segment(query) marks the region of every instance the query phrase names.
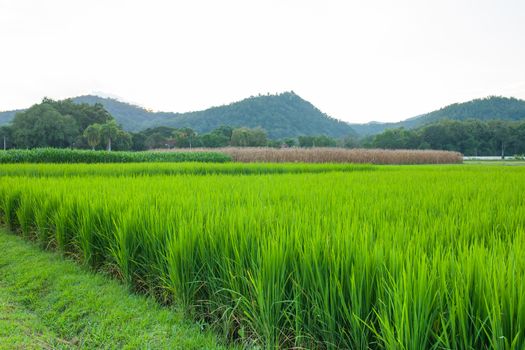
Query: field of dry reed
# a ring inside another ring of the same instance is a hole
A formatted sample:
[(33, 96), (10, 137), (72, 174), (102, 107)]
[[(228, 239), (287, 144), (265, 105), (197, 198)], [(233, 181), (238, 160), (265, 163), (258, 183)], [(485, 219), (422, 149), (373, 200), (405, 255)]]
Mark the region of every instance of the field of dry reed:
[[(197, 152), (208, 152), (212, 151), (224, 153), (232, 157), (235, 162), (295, 162), (318, 163), (361, 163), (384, 164), (442, 164), (463, 163), (463, 158), (461, 153), (448, 151), (426, 150), (396, 150), (374, 149), (354, 149), (332, 148), (284, 148), (280, 149), (264, 147), (228, 147), (211, 149), (205, 148), (195, 148), (190, 150)], [(187, 152), (190, 149), (171, 149), (164, 151)]]

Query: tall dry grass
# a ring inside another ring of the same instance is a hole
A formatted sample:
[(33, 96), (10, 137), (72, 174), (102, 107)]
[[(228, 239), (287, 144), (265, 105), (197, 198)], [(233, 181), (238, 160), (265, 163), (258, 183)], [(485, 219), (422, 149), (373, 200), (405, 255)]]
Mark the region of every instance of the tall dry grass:
[[(295, 162), (318, 163), (361, 163), (384, 164), (443, 164), (462, 163), (463, 159), (462, 154), (458, 152), (431, 150), (397, 150), (375, 149), (354, 149), (332, 148), (285, 148), (279, 149), (264, 147), (228, 147), (224, 148), (211, 149), (203, 148), (195, 148), (190, 151), (208, 152), (211, 151), (221, 152), (231, 156), (234, 161), (239, 162)], [(188, 152), (188, 149), (172, 149), (164, 151)]]

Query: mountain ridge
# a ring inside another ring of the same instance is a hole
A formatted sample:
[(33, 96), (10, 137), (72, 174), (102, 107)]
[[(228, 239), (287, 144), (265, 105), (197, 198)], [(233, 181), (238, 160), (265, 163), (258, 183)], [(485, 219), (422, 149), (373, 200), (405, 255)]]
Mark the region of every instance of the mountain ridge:
[[(266, 130), (270, 138), (281, 138), (324, 134), (336, 138), (348, 136), (367, 136), (380, 133), (387, 129), (403, 127), (409, 129), (417, 127), (444, 119), (461, 120), (470, 119), (491, 120), (489, 119), (518, 120), (525, 119), (525, 101), (511, 97), (490, 96), (460, 103), (451, 104), (434, 111), (397, 122), (387, 122), (349, 123), (333, 118), (322, 112), (309, 102), (303, 99), (292, 91), (279, 94), (251, 96), (243, 100), (224, 105), (211, 107), (203, 110), (180, 113), (174, 112), (154, 112), (143, 107), (113, 98), (94, 95), (84, 95), (71, 98), (75, 103), (101, 103), (127, 131), (139, 131), (160, 126), (178, 127), (176, 128), (189, 127), (201, 133), (208, 132), (222, 125), (237, 127), (260, 127)], [(0, 112), (0, 125), (8, 123), (19, 110)]]
[(409, 129), (418, 127), (446, 119), (457, 120), (476, 119), (485, 121), (494, 119), (503, 120), (520, 120), (525, 119), (525, 101), (513, 97), (489, 96), (464, 102), (450, 104), (434, 111), (413, 117), (397, 122), (389, 122), (383, 123), (379, 122), (357, 123), (350, 123), (350, 125), (359, 135), (364, 136), (372, 135), (380, 133), (388, 129), (403, 127)]

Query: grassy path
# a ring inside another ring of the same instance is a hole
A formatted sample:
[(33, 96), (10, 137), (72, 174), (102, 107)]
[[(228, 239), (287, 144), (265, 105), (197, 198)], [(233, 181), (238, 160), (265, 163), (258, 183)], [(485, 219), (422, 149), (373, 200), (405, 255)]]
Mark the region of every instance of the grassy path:
[(74, 349), (78, 348), (97, 349), (211, 349), (220, 348), (212, 335), (201, 332), (198, 326), (185, 321), (179, 312), (160, 307), (153, 301), (143, 297), (130, 294), (125, 288), (114, 281), (86, 271), (72, 262), (64, 260), (55, 254), (43, 251), (0, 228), (0, 349)]

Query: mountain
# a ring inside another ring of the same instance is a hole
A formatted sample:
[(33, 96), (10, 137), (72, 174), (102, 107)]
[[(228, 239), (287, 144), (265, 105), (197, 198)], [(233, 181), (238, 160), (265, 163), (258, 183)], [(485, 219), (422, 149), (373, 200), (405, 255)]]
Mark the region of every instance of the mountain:
[(0, 126), (8, 123), (13, 119), (15, 114), (18, 112), (23, 111), (21, 110), (12, 110), (14, 111), (10, 111), (0, 112)]
[(395, 123), (389, 123), (371, 122), (363, 124), (349, 124), (359, 135), (364, 136), (376, 134), (380, 133), (387, 129), (403, 127), (408, 129), (439, 121), (444, 119), (459, 120), (473, 119), (484, 120), (491, 120), (495, 119), (508, 120), (520, 120), (525, 119), (525, 101), (521, 99), (491, 96), (486, 98), (472, 100), (468, 102), (452, 104), (438, 110)]
[[(162, 120), (162, 115), (166, 114), (170, 114), (174, 116), (179, 115), (176, 113), (155, 113), (147, 110), (142, 107), (107, 97), (102, 97), (94, 95), (85, 95), (72, 98), (73, 102), (78, 103), (84, 103), (92, 105), (98, 103), (103, 105), (106, 110), (110, 113), (125, 130), (136, 132), (148, 128), (150, 124), (157, 122)], [(156, 123), (155, 126), (159, 126)]]
[(210, 131), (222, 125), (226, 125), (234, 127), (260, 127), (266, 130), (270, 138), (296, 137), (303, 135), (318, 135), (322, 134), (333, 137), (342, 137), (355, 134), (351, 127), (346, 123), (330, 117), (323, 113), (313, 105), (292, 92), (287, 92), (282, 94), (272, 95), (260, 95), (222, 106), (214, 107), (201, 111), (182, 113), (158, 112), (152, 112), (140, 107), (108, 98), (103, 98), (91, 95), (73, 98), (74, 102), (91, 104), (101, 103), (127, 131), (137, 131), (159, 126), (166, 126), (179, 128), (189, 127), (201, 133)]
[[(200, 111), (183, 113), (161, 112), (152, 112), (138, 106), (110, 98), (88, 95), (72, 98), (73, 102), (92, 104), (98, 103), (102, 104), (125, 130), (132, 131), (138, 131), (159, 126), (166, 126), (179, 128), (189, 127), (201, 133), (210, 131), (222, 125), (226, 125), (234, 127), (260, 127), (266, 130), (270, 138), (296, 137), (303, 135), (325, 135), (337, 138), (356, 134), (348, 124), (328, 116), (311, 104), (292, 92), (287, 92), (276, 95), (261, 95), (245, 99), (241, 101)], [(17, 111), (0, 112), (0, 125), (8, 123)]]
[[(73, 98), (73, 102), (90, 104), (101, 103), (127, 131), (138, 131), (158, 126), (189, 127), (201, 133), (209, 131), (223, 125), (235, 127), (263, 127), (271, 138), (297, 137), (303, 135), (318, 135), (322, 134), (333, 137), (343, 137), (349, 135), (357, 135), (364, 136), (377, 134), (391, 128), (404, 127), (408, 129), (417, 127), (444, 119), (462, 120), (469, 119), (492, 120), (490, 119), (519, 120), (525, 119), (525, 101), (514, 98), (490, 97), (450, 105), (435, 111), (394, 123), (371, 122), (364, 124), (349, 124), (327, 116), (310, 103), (292, 92), (287, 92), (282, 94), (251, 97), (237, 102), (200, 111), (183, 113), (161, 112), (152, 112), (141, 107), (110, 98), (105, 98), (93, 95), (86, 95)], [(0, 112), (0, 125), (9, 122), (17, 111)]]

